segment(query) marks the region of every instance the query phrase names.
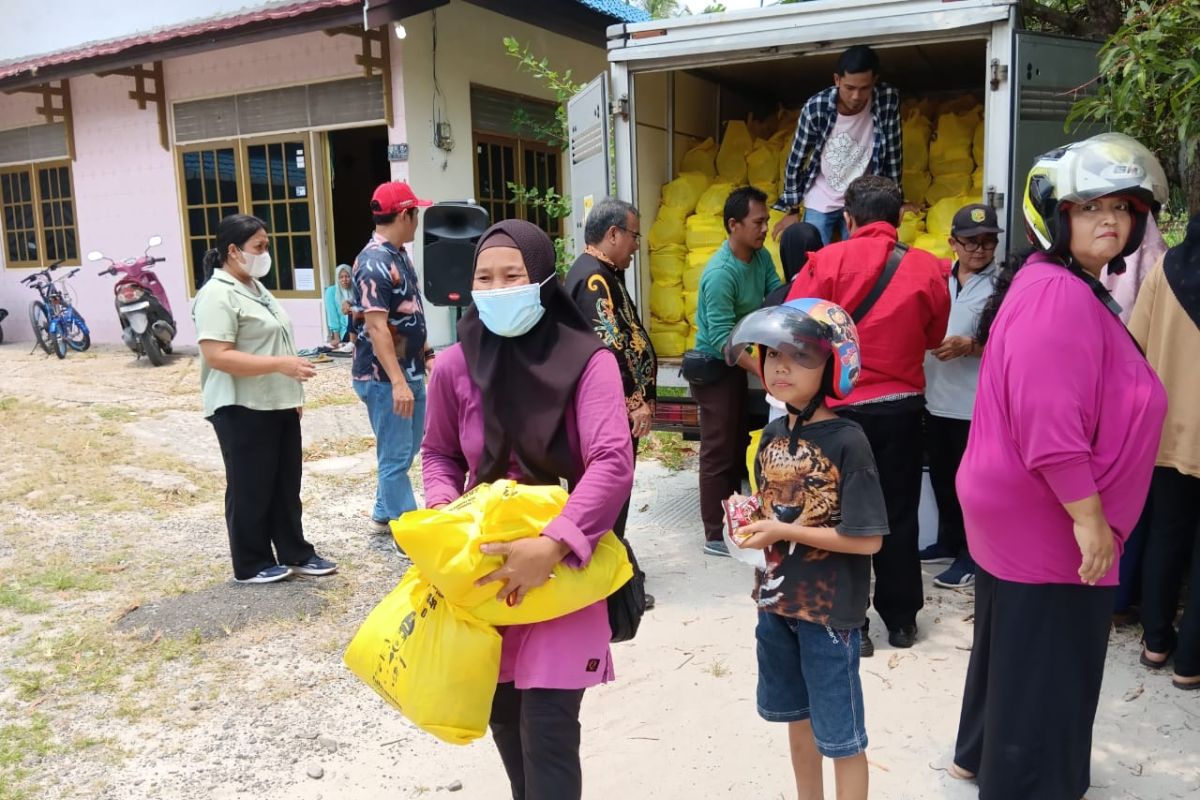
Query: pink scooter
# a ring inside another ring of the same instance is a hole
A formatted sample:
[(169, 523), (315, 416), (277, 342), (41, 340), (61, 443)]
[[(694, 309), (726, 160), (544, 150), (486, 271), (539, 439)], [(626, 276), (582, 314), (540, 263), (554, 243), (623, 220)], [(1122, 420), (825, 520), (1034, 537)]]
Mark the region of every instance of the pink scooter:
[(162, 236), (154, 235), (148, 241), (146, 251), (141, 258), (128, 258), (119, 263), (97, 251), (90, 251), (88, 261), (108, 260), (110, 264), (109, 268), (100, 272), (101, 276), (122, 274), (114, 286), (116, 310), (121, 320), (123, 342), (140, 357), (144, 353), (155, 367), (165, 363), (165, 355), (172, 352), (172, 341), (176, 333), (176, 325), (165, 288), (152, 270), (153, 265), (166, 259), (148, 255), (148, 249), (162, 244)]

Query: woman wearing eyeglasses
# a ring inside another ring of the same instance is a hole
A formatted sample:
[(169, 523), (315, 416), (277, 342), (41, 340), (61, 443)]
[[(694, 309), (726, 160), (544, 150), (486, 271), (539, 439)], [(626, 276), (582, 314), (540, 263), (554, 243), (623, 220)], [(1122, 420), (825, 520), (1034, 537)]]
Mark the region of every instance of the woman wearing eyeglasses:
[(925, 426), (930, 475), (939, 514), (938, 541), (920, 552), (922, 563), (950, 563), (949, 567), (934, 578), (934, 584), (944, 588), (958, 588), (973, 585), (975, 578), (975, 564), (968, 551), (962, 513), (955, 488), (955, 478), (966, 446), (979, 375), (981, 347), (975, 338), (980, 314), (994, 290), (998, 269), (994, 259), (1000, 231), (995, 210), (985, 205), (973, 204), (960, 209), (953, 218), (949, 244), (957, 258), (949, 265), (948, 284), (951, 307), (946, 337), (940, 346), (928, 352), (925, 361), (926, 389), (926, 411)]

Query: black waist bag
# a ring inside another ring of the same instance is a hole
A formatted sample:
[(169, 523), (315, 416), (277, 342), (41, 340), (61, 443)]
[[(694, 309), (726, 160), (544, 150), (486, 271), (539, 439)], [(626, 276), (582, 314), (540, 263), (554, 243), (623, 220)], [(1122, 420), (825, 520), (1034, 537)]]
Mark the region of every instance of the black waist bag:
[(641, 571), (630, 544), (622, 538), (621, 540), (625, 547), (633, 568), (633, 577), (607, 599), (612, 642), (624, 642), (634, 639), (646, 608), (645, 574)]
[(697, 350), (689, 350), (683, 354), (680, 374), (688, 383), (697, 386), (703, 386), (715, 383), (724, 377), (731, 368), (721, 359)]

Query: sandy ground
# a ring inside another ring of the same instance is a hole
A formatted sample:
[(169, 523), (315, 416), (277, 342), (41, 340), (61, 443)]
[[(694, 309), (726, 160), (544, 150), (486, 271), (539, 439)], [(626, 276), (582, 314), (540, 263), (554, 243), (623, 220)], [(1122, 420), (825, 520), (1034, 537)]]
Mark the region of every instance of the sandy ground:
[[(306, 414), (306, 529), (319, 550), (342, 564), (342, 574), (277, 591), (230, 585), (221, 513), (219, 452), (210, 428), (198, 415), (195, 360), (183, 356), (157, 371), (114, 348), (56, 362), (11, 344), (0, 348), (0, 399), (0, 422), (0, 471), (24, 474), (38, 445), (13, 434), (23, 408), (47, 408), (62, 425), (118, 425), (112, 446), (96, 457), (118, 484), (138, 452), (174, 454), (181, 462), (156, 462), (152, 471), (167, 509), (127, 508), (77, 489), (47, 504), (46, 488), (0, 498), (0, 651), (6, 653), (0, 689), (0, 798), (264, 798), (389, 800), (455, 790), (461, 798), (506, 798), (509, 790), (490, 740), (454, 748), (415, 729), (341, 666), (341, 651), (366, 613), (397, 581), (406, 564), (364, 529), (374, 480), (366, 415), (349, 392), (345, 364), (325, 365), (309, 391), (313, 406)], [(629, 532), (658, 601), (634, 642), (613, 647), (618, 681), (587, 693), (583, 710), (585, 798), (792, 798), (784, 727), (760, 721), (755, 712), (754, 609), (749, 599), (750, 568), (701, 555), (694, 472), (642, 461), (638, 468)], [(876, 633), (877, 654), (863, 663), (873, 798), (972, 798), (976, 789), (946, 776), (971, 638), (971, 593), (932, 588), (930, 571), (918, 646), (895, 651)], [(1095, 736), (1091, 800), (1190, 798), (1200, 792), (1200, 696), (1174, 690), (1168, 679), (1137, 666), (1137, 627), (1114, 631)], [(52, 570), (70, 564), (73, 580)]]

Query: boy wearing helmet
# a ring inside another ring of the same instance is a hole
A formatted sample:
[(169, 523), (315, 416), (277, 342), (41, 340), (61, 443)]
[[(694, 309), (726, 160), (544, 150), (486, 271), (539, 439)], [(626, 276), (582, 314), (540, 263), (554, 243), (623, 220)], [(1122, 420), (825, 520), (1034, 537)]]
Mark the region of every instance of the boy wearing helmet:
[(859, 677), (860, 639), (867, 607), (871, 560), (888, 531), (887, 512), (869, 442), (858, 424), (835, 416), (824, 400), (848, 395), (860, 373), (857, 331), (848, 313), (829, 301), (804, 298), (751, 313), (734, 328), (724, 350), (727, 363), (736, 364), (750, 346), (757, 346), (760, 371), (766, 391), (786, 405), (788, 414), (765, 426), (755, 460), (760, 517), (735, 531), (732, 538), (742, 547), (765, 550), (766, 570), (757, 570), (753, 596), (760, 610), (756, 632), (758, 661), (757, 707), (764, 720), (788, 723), (791, 754), (798, 795), (803, 798), (822, 797), (822, 757), (834, 758), (838, 798), (866, 798), (868, 781), (862, 690)]

